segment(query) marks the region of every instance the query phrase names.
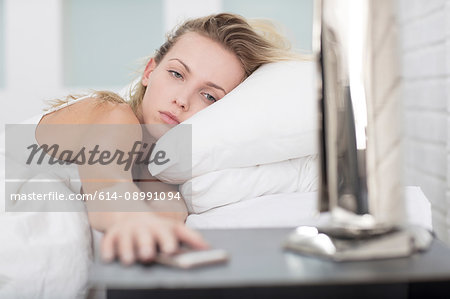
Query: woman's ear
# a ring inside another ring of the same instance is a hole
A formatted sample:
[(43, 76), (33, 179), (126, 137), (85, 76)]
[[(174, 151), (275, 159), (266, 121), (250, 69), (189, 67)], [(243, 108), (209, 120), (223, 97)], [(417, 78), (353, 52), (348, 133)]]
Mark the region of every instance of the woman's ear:
[(156, 65), (154, 58), (151, 58), (147, 64), (142, 77), (141, 82), (143, 86), (148, 86), (148, 83), (151, 72), (155, 69)]

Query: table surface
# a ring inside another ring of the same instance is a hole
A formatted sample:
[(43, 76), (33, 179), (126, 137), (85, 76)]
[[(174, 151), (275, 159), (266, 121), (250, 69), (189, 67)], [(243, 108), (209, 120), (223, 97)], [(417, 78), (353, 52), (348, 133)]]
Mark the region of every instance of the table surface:
[(224, 248), (230, 255), (230, 260), (225, 264), (213, 265), (187, 270), (177, 269), (155, 264), (146, 265), (138, 264), (128, 267), (123, 267), (117, 262), (105, 264), (100, 261), (96, 252), (96, 258), (90, 274), (89, 280), (92, 286), (103, 287), (110, 289), (147, 289), (222, 288), (272, 286), (316, 286), (325, 285), (391, 283), (441, 281), (450, 280), (450, 249), (438, 240), (434, 240), (431, 246), (426, 252), (416, 253), (409, 257), (373, 261), (351, 262), (337, 262), (287, 251), (282, 248), (282, 243), (293, 228), (275, 228), (273, 229), (234, 229), (200, 230), (208, 242), (215, 248)]

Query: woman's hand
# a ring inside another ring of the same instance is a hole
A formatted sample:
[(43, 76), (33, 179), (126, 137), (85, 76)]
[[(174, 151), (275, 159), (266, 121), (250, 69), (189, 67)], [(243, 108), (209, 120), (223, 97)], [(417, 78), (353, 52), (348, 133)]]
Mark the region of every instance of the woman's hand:
[(180, 241), (185, 243), (196, 249), (205, 249), (209, 247), (200, 234), (188, 228), (183, 223), (166, 218), (160, 217), (151, 212), (121, 212), (116, 215), (114, 223), (105, 230), (101, 245), (101, 255), (103, 260), (107, 262), (111, 261), (115, 258), (119, 258), (124, 265), (130, 265), (136, 261), (145, 262), (149, 262), (153, 260), (157, 252), (158, 247), (160, 252), (168, 253), (173, 253), (178, 249)]

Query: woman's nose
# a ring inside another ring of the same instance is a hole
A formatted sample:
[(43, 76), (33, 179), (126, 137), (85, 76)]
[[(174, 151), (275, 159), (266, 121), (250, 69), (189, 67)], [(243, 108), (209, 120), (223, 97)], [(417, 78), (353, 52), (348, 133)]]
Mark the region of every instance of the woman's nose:
[(185, 112), (189, 110), (189, 100), (187, 96), (178, 96), (173, 99), (174, 103), (178, 106)]
[(174, 95), (173, 101), (177, 106), (181, 108), (181, 110), (185, 112), (189, 110), (190, 102), (189, 96), (190, 98), (192, 95), (192, 91), (191, 91), (186, 88), (182, 89), (184, 90), (179, 90), (179, 92), (175, 94)]

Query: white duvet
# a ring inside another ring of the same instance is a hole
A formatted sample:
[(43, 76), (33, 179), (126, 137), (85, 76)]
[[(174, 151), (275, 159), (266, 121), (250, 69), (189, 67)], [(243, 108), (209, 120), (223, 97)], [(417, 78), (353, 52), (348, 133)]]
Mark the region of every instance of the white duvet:
[[(93, 258), (92, 251), (91, 231), (86, 212), (2, 212), (0, 218), (0, 298), (85, 298), (87, 290), (87, 280), (89, 268)], [(47, 192), (47, 190), (37, 188), (38, 186), (67, 194), (73, 192), (63, 182), (54, 184), (32, 184), (35, 192)], [(20, 186), (22, 191), (27, 192), (29, 185), (25, 183)], [(1, 205), (4, 209), (4, 192), (2, 192)]]
[[(92, 250), (91, 231), (83, 204), (79, 202), (70, 203), (78, 206), (78, 210), (83, 212), (5, 212), (5, 135), (0, 133), (0, 280), (0, 298), (85, 298), (87, 290), (87, 280), (89, 268), (92, 261)], [(13, 162), (10, 156), (8, 167), (21, 177), (27, 179), (9, 182), (12, 192), (23, 193), (35, 192), (43, 194), (50, 191), (54, 191), (68, 195), (74, 193), (77, 187), (69, 181), (54, 183), (32, 183), (34, 179), (46, 180), (52, 180), (60, 178), (53, 173), (44, 173), (38, 174), (28, 170), (26, 166)], [(53, 203), (39, 202), (39, 210), (45, 210), (47, 204)], [(26, 123), (34, 123), (34, 119)]]
[(1, 231), (0, 236), (0, 298), (85, 298), (87, 289), (87, 279), (89, 267), (92, 260), (91, 239), (91, 234), (85, 213), (77, 212), (51, 213), (29, 212), (27, 213), (15, 213), (3, 214), (0, 218)]

